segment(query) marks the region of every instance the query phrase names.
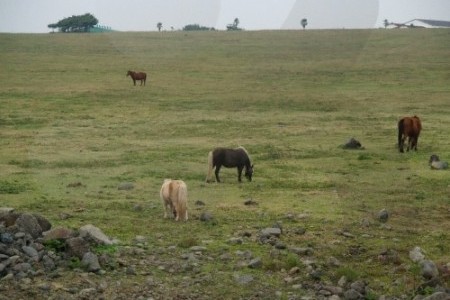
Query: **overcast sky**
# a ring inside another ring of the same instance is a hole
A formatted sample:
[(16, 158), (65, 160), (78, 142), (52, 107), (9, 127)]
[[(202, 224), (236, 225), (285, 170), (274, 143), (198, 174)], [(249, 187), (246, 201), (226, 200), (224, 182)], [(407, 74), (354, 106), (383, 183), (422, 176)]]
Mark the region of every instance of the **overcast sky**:
[(123, 31), (155, 31), (157, 22), (162, 22), (164, 30), (179, 29), (188, 24), (197, 24), (224, 30), (227, 24), (232, 23), (236, 17), (240, 20), (239, 26), (247, 30), (278, 29), (301, 29), (300, 20), (304, 18), (308, 20), (308, 29), (337, 28), (367, 28), (382, 27), (384, 18), (394, 22), (405, 22), (415, 18), (445, 20), (450, 21), (450, 0), (125, 0), (0, 0), (0, 32), (17, 32), (38, 33), (49, 32), (47, 25), (73, 15), (80, 15), (86, 13), (91, 13), (99, 20), (99, 24), (109, 26), (116, 30)]

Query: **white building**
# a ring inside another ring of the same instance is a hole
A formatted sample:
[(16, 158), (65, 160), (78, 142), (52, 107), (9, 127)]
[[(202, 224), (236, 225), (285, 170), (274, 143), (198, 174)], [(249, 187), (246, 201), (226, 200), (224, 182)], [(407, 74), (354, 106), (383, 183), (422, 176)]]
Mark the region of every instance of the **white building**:
[(414, 19), (407, 22), (403, 23), (401, 27), (406, 27), (413, 28), (417, 27), (424, 28), (450, 28), (450, 21), (435, 20), (419, 19)]

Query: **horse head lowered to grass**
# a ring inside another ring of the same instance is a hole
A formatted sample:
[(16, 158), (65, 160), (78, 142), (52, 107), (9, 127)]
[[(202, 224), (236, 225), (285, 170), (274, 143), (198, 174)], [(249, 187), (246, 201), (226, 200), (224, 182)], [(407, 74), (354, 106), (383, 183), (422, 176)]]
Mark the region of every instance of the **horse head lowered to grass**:
[(164, 218), (174, 217), (176, 221), (182, 220), (186, 221), (188, 220), (187, 203), (188, 199), (187, 186), (184, 181), (180, 180), (165, 179), (161, 187), (160, 193), (160, 197), (162, 201), (164, 210)]
[(219, 181), (220, 183), (219, 172), (222, 166), (228, 168), (232, 168), (236, 167), (238, 171), (238, 181), (241, 182), (241, 177), (243, 169), (245, 168), (244, 176), (250, 181), (252, 181), (253, 169), (248, 153), (243, 147), (239, 147), (235, 149), (227, 148), (216, 148), (208, 153), (208, 172), (206, 182), (210, 182), (213, 168), (215, 168), (215, 177), (218, 183)]
[(404, 152), (404, 144), (407, 137), (408, 141), (406, 151), (413, 150), (417, 151), (418, 140), (422, 127), (421, 121), (418, 116), (414, 115), (413, 117), (405, 117), (401, 119), (398, 123), (398, 146), (400, 152)]

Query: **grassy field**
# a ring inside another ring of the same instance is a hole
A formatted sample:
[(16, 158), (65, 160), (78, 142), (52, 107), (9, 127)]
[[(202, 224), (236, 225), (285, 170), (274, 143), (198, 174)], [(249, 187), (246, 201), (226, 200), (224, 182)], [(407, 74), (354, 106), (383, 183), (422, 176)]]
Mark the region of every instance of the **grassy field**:
[[(415, 246), (422, 247), (435, 263), (450, 263), (450, 172), (429, 170), (428, 158), (433, 153), (450, 162), (450, 54), (450, 30), (401, 30), (266, 31), (260, 32), (193, 32), (19, 35), (0, 34), (0, 205), (43, 214), (56, 226), (80, 227), (90, 222), (127, 246), (137, 234), (149, 239), (149, 250), (188, 244), (206, 245), (210, 256), (215, 258), (225, 251), (250, 250), (264, 261), (260, 270), (237, 270), (250, 273), (257, 279), (251, 284), (242, 287), (232, 279), (237, 264), (214, 259), (202, 265), (200, 274), (212, 274), (209, 282), (186, 290), (207, 290), (211, 297), (227, 293), (231, 298), (250, 297), (259, 289), (273, 297), (275, 291), (298, 293), (283, 281), (290, 266), (303, 264), (284, 251), (275, 258), (270, 255), (270, 246), (254, 242), (260, 229), (281, 222), (286, 233), (280, 239), (290, 247), (314, 247), (314, 258), (324, 271), (323, 280), (336, 284), (341, 274), (352, 273), (368, 281), (375, 295), (411, 295), (420, 279), (407, 254)], [(237, 183), (236, 169), (221, 169), (222, 184), (205, 184), (207, 153), (216, 146), (234, 147), (239, 145), (248, 150), (255, 166), (254, 182)], [(181, 178), (188, 184), (190, 221), (181, 225), (164, 219), (158, 192), (164, 178)], [(396, 124), (401, 116), (418, 114), (424, 123), (417, 152), (400, 154), (396, 147)], [(125, 77), (127, 70), (146, 71), (149, 77), (145, 87), (133, 86), (131, 79)], [(381, 262), (376, 258), (386, 249), (399, 253), (401, 267)], [(349, 151), (340, 148), (352, 136), (363, 144), (365, 150)], [(244, 231), (252, 232), (252, 238), (240, 245), (229, 245), (228, 240)], [(187, 274), (154, 273), (169, 285)], [(383, 207), (391, 213), (388, 223), (382, 226), (375, 217)], [(213, 225), (197, 219), (204, 210), (212, 213), (216, 221)], [(117, 190), (121, 182), (133, 182), (135, 189), (128, 191)], [(332, 268), (326, 264), (330, 257), (337, 258), (343, 266)], [(289, 234), (297, 227), (307, 228), (304, 235)], [(248, 198), (257, 201), (256, 207), (243, 205)], [(350, 232), (354, 238), (345, 238), (340, 232)], [(205, 206), (195, 206), (197, 200), (204, 201)], [(361, 220), (368, 220), (370, 225), (362, 227)], [(63, 213), (71, 215), (68, 219), (59, 217)], [(350, 250), (363, 249), (356, 254)]]

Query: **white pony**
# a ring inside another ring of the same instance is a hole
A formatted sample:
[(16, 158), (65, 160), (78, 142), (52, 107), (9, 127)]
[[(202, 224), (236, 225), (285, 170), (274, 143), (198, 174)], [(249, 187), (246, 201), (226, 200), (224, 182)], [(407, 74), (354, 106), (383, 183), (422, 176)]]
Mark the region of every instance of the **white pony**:
[(187, 186), (182, 180), (165, 179), (162, 185), (160, 192), (160, 196), (163, 203), (164, 214), (164, 218), (167, 218), (173, 214), (176, 221), (181, 220), (188, 221), (187, 203), (188, 199)]

